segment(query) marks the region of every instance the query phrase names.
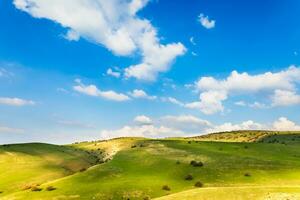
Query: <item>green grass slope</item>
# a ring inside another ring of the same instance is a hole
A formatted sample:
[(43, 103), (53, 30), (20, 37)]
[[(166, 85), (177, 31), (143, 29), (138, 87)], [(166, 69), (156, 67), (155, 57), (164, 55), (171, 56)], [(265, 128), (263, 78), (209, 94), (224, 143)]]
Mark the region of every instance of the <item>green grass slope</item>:
[[(213, 133), (205, 135), (198, 136), (190, 138), (188, 139), (192, 139), (200, 141), (209, 141), (228, 142), (267, 142), (271, 143), (282, 142), (300, 141), (300, 132), (292, 131), (287, 132), (269, 131), (259, 131), (255, 130), (249, 131), (245, 130), (247, 131), (237, 131), (225, 132)], [(276, 139), (281, 139), (281, 141), (277, 140)], [(274, 138), (275, 140), (273, 141)]]
[(13, 192), (29, 189), (34, 186), (72, 174), (84, 168), (88, 168), (95, 163), (95, 158), (84, 151), (75, 149), (71, 147), (69, 147), (38, 143), (32, 143), (30, 144), (22, 144), (0, 145), (0, 197)]
[[(35, 192), (28, 190), (14, 193), (3, 197), (3, 199), (106, 199), (150, 199), (174, 194), (165, 198), (179, 195), (177, 199), (224, 199), (224, 195), (231, 191), (232, 199), (239, 199), (238, 195), (256, 195), (251, 199), (264, 199), (264, 194), (295, 195), (299, 191), (296, 186), (300, 186), (300, 152), (298, 134), (287, 138), (285, 143), (277, 142), (259, 142), (255, 143), (237, 142), (215, 142), (184, 140), (153, 140), (137, 138), (124, 138), (106, 141), (74, 144), (73, 148), (87, 149), (93, 153), (104, 154), (107, 158), (107, 162), (94, 166), (83, 172), (40, 185), (41, 191)], [(189, 163), (193, 160), (203, 162), (203, 166), (194, 166)], [(203, 182), (203, 188), (195, 189), (195, 182)], [(188, 193), (182, 191), (193, 191), (194, 196), (183, 197)], [(57, 190), (49, 191), (45, 190), (49, 186), (53, 186)], [(257, 188), (257, 192), (252, 188)]]

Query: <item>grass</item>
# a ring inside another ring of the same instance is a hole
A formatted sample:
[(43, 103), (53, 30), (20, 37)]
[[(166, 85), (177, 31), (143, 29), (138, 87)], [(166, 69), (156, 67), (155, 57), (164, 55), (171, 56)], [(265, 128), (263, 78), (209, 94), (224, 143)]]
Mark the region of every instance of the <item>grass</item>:
[[(85, 171), (60, 178), (49, 180), (39, 186), (42, 190), (38, 192), (33, 192), (29, 190), (0, 194), (5, 199), (115, 199), (150, 199), (162, 197), (161, 199), (220, 199), (227, 195), (229, 199), (252, 199), (262, 198), (269, 194), (275, 195), (293, 195), (298, 198), (300, 179), (300, 151), (298, 139), (292, 139), (298, 135), (282, 134), (264, 136), (265, 141), (257, 140), (257, 142), (221, 142), (201, 141), (197, 138), (152, 140), (140, 138), (122, 138), (105, 141), (83, 142), (64, 147), (73, 151), (82, 153), (92, 159), (97, 159), (102, 155), (106, 162), (90, 167), (84, 165)], [(193, 160), (204, 164), (200, 167), (195, 167), (190, 164)], [(270, 143), (271, 136), (282, 142)], [(46, 188), (50, 186), (56, 189), (49, 192)], [(184, 180), (188, 175), (192, 175), (192, 180)], [(197, 188), (197, 182), (201, 183), (201, 188)], [(162, 189), (167, 185), (170, 190)], [(5, 185), (0, 178), (0, 184)], [(7, 190), (0, 187), (0, 191)], [(76, 170), (81, 170), (82, 166)]]
[(68, 147), (55, 145), (35, 143), (29, 144), (22, 144), (4, 145), (0, 146), (0, 188), (1, 192), (0, 197), (6, 194), (22, 190), (29, 189), (38, 184), (57, 179), (74, 173), (83, 167), (90, 167), (95, 161), (95, 159), (88, 156), (86, 152)]

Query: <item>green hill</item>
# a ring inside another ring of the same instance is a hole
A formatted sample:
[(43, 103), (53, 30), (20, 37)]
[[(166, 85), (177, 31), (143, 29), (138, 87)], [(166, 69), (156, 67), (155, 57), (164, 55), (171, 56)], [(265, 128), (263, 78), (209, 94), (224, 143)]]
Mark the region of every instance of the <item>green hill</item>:
[[(73, 151), (88, 152), (83, 154), (92, 158), (102, 156), (104, 163), (98, 160), (98, 164), (83, 172), (60, 178), (50, 180), (39, 186), (41, 191), (22, 190), (6, 195), (2, 194), (2, 199), (114, 199), (151, 199), (161, 197), (161, 199), (224, 199), (225, 194), (230, 193), (229, 199), (238, 199), (242, 196), (254, 199), (267, 199), (269, 194), (271, 199), (277, 195), (289, 195), (290, 199), (297, 198), (300, 193), (299, 187), (300, 183), (300, 142), (298, 133), (276, 133), (259, 139), (255, 142), (234, 142), (200, 141), (196, 138), (178, 139), (167, 139), (155, 140), (139, 138), (121, 138), (110, 140), (79, 143), (64, 147)], [(48, 191), (49, 186), (56, 189)], [(0, 184), (5, 185), (0, 178)], [(274, 138), (281, 142), (274, 142)]]
[(0, 190), (1, 192), (0, 197), (9, 193), (24, 190), (44, 183), (53, 180), (72, 174), (82, 169), (87, 168), (96, 163), (96, 159), (88, 154), (87, 152), (70, 147), (37, 143), (33, 143), (29, 144), (18, 144), (4, 145), (0, 146)]

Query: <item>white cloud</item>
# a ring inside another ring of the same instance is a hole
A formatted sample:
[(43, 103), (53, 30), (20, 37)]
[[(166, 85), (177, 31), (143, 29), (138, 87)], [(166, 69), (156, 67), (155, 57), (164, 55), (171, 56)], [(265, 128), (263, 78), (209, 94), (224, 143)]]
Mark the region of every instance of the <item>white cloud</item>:
[(190, 37), (190, 40), (191, 44), (196, 45), (196, 42), (194, 41), (194, 37)]
[(298, 125), (284, 117), (279, 118), (277, 121), (276, 120), (273, 124), (273, 129), (283, 131), (300, 131), (300, 125)]
[[(297, 83), (300, 83), (300, 68), (295, 66), (290, 66), (288, 69), (274, 73), (270, 72), (262, 73), (264, 74), (250, 75), (246, 72), (242, 73), (238, 73), (237, 71), (233, 71), (227, 78), (219, 80), (212, 77), (202, 77), (195, 83), (195, 87), (200, 93), (199, 101), (187, 104), (187, 107), (192, 108), (200, 109), (203, 113), (207, 114), (211, 114), (222, 111), (224, 110), (223, 101), (227, 100), (229, 96), (234, 95), (239, 95), (243, 94), (247, 95), (262, 92), (266, 95), (267, 93), (275, 92), (275, 94), (272, 98), (273, 102), (273, 105), (279, 105), (296, 104), (298, 101), (298, 96), (295, 92)], [(252, 103), (254, 104), (249, 104), (248, 106), (256, 108), (265, 108), (269, 107), (264, 104), (257, 102)], [(284, 94), (289, 95), (289, 99), (283, 99), (283, 91), (288, 91)]]
[(112, 76), (116, 78), (119, 78), (121, 75), (121, 73), (117, 71), (113, 71), (110, 67), (106, 72), (106, 74)]
[(143, 137), (158, 138), (165, 137), (178, 136), (182, 136), (184, 133), (181, 131), (177, 130), (167, 127), (163, 126), (159, 126), (157, 127), (153, 125), (142, 125), (140, 126), (124, 126), (123, 128), (115, 130), (104, 130), (100, 132), (101, 137), (105, 139), (119, 137), (129, 137), (127, 136), (136, 137)]
[(222, 104), (222, 101), (226, 99), (227, 97), (227, 96), (226, 92), (222, 91), (208, 91), (200, 94), (199, 101), (194, 102), (185, 104), (185, 107), (193, 109), (198, 109), (205, 114), (213, 114), (217, 112), (221, 112), (225, 109), (224, 108)]
[(152, 100), (154, 100), (158, 97), (154, 96), (152, 96), (148, 95), (145, 91), (136, 89), (134, 90), (133, 91), (129, 93), (132, 97), (137, 98)]
[(300, 95), (297, 95), (295, 91), (281, 90), (275, 90), (274, 95), (271, 97), (272, 101), (272, 106), (287, 106), (300, 104)]
[(199, 133), (204, 130), (212, 126), (212, 125), (209, 121), (201, 119), (191, 115), (182, 115), (176, 116), (168, 115), (160, 118), (160, 123), (168, 127), (171, 127), (175, 129), (183, 131), (186, 133)]
[(0, 104), (2, 104), (12, 106), (20, 106), (31, 105), (35, 105), (35, 102), (30, 100), (26, 100), (18, 98), (12, 98), (4, 97), (0, 97)]
[(198, 56), (198, 54), (192, 51), (191, 54), (194, 56)]
[(86, 85), (82, 84), (80, 80), (79, 81), (78, 79), (74, 81), (78, 83), (78, 85), (74, 86), (73, 89), (78, 92), (91, 96), (100, 97), (110, 100), (117, 101), (126, 101), (130, 99), (127, 95), (120, 93), (116, 93), (116, 92), (111, 90), (107, 91), (102, 91), (98, 89), (95, 85)]
[(200, 14), (198, 18), (199, 21), (201, 25), (207, 29), (210, 29), (215, 27), (215, 25), (216, 21), (214, 20), (210, 20), (209, 17), (204, 15), (205, 14)]
[(270, 107), (266, 105), (266, 104), (255, 101), (254, 103), (250, 104), (249, 103), (249, 107), (259, 109), (263, 109), (268, 108)]
[(234, 105), (243, 106), (243, 107), (246, 106), (248, 105), (243, 101), (239, 101), (234, 103), (236, 104)]
[(0, 126), (0, 133), (22, 133), (25, 131), (23, 129), (9, 128), (11, 127)]
[(143, 9), (150, 0), (130, 0), (126, 1), (122, 0), (63, 0), (14, 0), (15, 7), (28, 13), (35, 18), (45, 18), (53, 21), (68, 29), (67, 33), (65, 37), (69, 40), (77, 40), (81, 37), (98, 44), (102, 45), (117, 55), (126, 56), (132, 55), (137, 52), (141, 54), (142, 58), (142, 63), (130, 66), (125, 69), (125, 76), (150, 81), (156, 80), (158, 73), (167, 71), (176, 57), (184, 54), (186, 50), (184, 46), (180, 43), (161, 44), (158, 36), (156, 28), (154, 28), (149, 20), (141, 18), (136, 13)]
[(160, 72), (165, 72), (169, 70), (170, 66), (176, 57), (182, 55), (186, 52), (186, 49), (181, 43), (164, 45), (159, 44), (156, 38), (152, 33), (144, 39), (143, 43), (144, 55), (142, 63), (137, 65), (133, 65), (125, 69), (125, 76), (129, 78), (130, 77), (135, 77), (135, 78), (147, 81), (154, 81)]
[(199, 135), (210, 133), (229, 131), (242, 130), (256, 130), (295, 131), (300, 131), (300, 126), (286, 118), (282, 117), (275, 121), (271, 124), (266, 124), (258, 123), (254, 121), (250, 120), (244, 121), (240, 123), (235, 123), (228, 122), (221, 124), (214, 124), (206, 120), (198, 118), (194, 116), (190, 115), (183, 115), (173, 116), (171, 115), (163, 116), (156, 120), (155, 121), (146, 116), (142, 115), (137, 117), (133, 120), (139, 124), (132, 126), (126, 125), (120, 129), (114, 130), (104, 130), (100, 133), (103, 138), (123, 137), (129, 136), (144, 137), (158, 138), (165, 137), (174, 137), (178, 136), (181, 137)]
[(213, 127), (206, 130), (206, 133), (211, 133), (227, 131), (242, 130), (261, 130), (267, 128), (263, 125), (250, 120), (247, 121), (243, 122), (239, 124), (225, 123), (220, 125), (216, 125)]
[(67, 34), (64, 36), (64, 38), (70, 41), (78, 41), (80, 38), (80, 36), (76, 31), (72, 30), (68, 30)]
[(164, 102), (169, 102), (176, 105), (183, 106), (184, 106), (184, 103), (180, 101), (175, 98), (171, 97), (161, 97), (161, 100)]
[(140, 115), (138, 116), (137, 116), (134, 118), (134, 122), (138, 122), (136, 123), (146, 125), (152, 124), (152, 122), (151, 118), (148, 117), (144, 115)]

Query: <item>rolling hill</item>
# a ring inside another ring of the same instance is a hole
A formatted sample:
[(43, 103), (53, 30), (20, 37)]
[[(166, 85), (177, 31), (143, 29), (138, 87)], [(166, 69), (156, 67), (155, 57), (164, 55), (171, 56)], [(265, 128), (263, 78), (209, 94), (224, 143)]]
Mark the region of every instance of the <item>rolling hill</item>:
[[(10, 166), (15, 166), (9, 176), (2, 173), (0, 180), (1, 199), (116, 199), (152, 199), (157, 198), (161, 200), (186, 199), (285, 199), (299, 199), (300, 189), (300, 133), (296, 132), (261, 132), (243, 131), (239, 132), (221, 133), (189, 138), (167, 139), (123, 138), (101, 141), (85, 142), (64, 146), (40, 144), (30, 144), (1, 146), (1, 156), (7, 157), (11, 153), (17, 152), (17, 156), (32, 161), (24, 167), (17, 168), (19, 159), (1, 162), (0, 169), (9, 170)], [(25, 182), (39, 183), (38, 191), (30, 189), (23, 190), (12, 185), (21, 185)], [(31, 175), (26, 176), (28, 172), (22, 171), (24, 168), (31, 171)], [(17, 173), (24, 173), (23, 177)], [(239, 138), (244, 138), (243, 143)], [(7, 183), (12, 184), (9, 188)], [(69, 164), (76, 161), (76, 164)], [(20, 152), (22, 148), (24, 152)]]

